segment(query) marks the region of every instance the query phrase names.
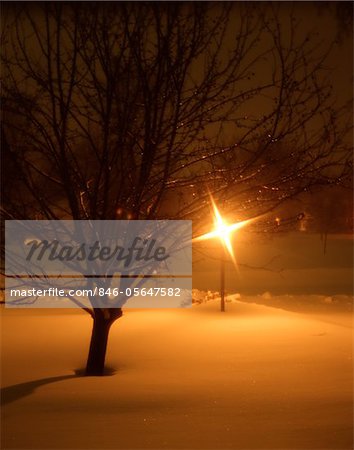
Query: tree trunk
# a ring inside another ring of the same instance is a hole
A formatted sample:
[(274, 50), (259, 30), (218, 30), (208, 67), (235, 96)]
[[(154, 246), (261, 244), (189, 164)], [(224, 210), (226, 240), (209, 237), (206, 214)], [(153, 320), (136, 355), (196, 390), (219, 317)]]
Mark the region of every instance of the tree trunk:
[(95, 314), (93, 321), (93, 325), (91, 338), (89, 351), (86, 368), (86, 375), (91, 375), (102, 376), (104, 373), (105, 359), (108, 339), (109, 331), (111, 326), (114, 321), (111, 317), (106, 318), (101, 314)]

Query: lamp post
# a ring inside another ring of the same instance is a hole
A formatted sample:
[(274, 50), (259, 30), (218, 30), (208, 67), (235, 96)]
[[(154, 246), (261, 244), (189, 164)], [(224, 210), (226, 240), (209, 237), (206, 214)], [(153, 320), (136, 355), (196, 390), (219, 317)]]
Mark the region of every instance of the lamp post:
[(220, 267), (220, 291), (221, 311), (225, 313), (225, 267), (226, 251), (228, 252), (235, 266), (236, 266), (236, 262), (231, 241), (231, 234), (235, 231), (250, 223), (254, 219), (249, 219), (244, 221), (228, 224), (222, 217), (215, 203), (214, 199), (210, 196), (214, 214), (214, 230), (193, 239), (193, 241), (201, 241), (214, 238), (219, 238), (221, 246)]
[(226, 254), (224, 246), (224, 245), (221, 241), (221, 247), (220, 268), (220, 304), (221, 312), (225, 312), (225, 258)]

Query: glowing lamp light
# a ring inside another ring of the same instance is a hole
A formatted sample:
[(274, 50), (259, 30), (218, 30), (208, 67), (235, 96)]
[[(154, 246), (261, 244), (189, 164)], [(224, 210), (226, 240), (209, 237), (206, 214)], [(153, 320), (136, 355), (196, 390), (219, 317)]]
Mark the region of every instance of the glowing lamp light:
[(231, 241), (231, 236), (233, 232), (242, 228), (251, 222), (253, 219), (246, 220), (229, 224), (223, 219), (212, 197), (211, 196), (211, 201), (214, 213), (214, 230), (195, 238), (194, 241), (201, 241), (210, 239), (215, 238), (219, 238), (224, 247), (226, 248), (232, 259), (232, 260), (236, 266), (236, 262)]
[(225, 308), (225, 250), (227, 250), (237, 270), (236, 259), (233, 250), (231, 239), (232, 233), (242, 228), (255, 219), (250, 219), (230, 224), (223, 219), (211, 195), (210, 197), (214, 213), (214, 224), (215, 228), (210, 232), (202, 235), (193, 239), (193, 241), (201, 241), (215, 238), (219, 238), (222, 245), (222, 254), (220, 260), (221, 266), (220, 277), (221, 311), (224, 312)]

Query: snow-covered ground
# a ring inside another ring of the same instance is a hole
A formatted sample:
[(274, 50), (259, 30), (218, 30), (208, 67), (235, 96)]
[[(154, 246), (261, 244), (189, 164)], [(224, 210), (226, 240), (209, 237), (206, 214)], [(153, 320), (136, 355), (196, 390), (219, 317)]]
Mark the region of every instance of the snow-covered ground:
[[(274, 295), (268, 291), (258, 295), (246, 295), (238, 293), (226, 295), (226, 304), (240, 301), (251, 304), (258, 304), (277, 308), (283, 310), (311, 315), (318, 319), (351, 327), (354, 325), (353, 320), (353, 297), (348, 295), (294, 295), (290, 294), (282, 295)], [(192, 293), (193, 303), (198, 304), (205, 303), (218, 298), (220, 294), (214, 291), (206, 291), (193, 289)]]
[(255, 297), (230, 296), (226, 313), (219, 312), (219, 302), (213, 295), (194, 290), (194, 297), (201, 302), (186, 310), (130, 310), (112, 327), (108, 353), (108, 365), (117, 371), (111, 377), (75, 377), (75, 370), (83, 366), (90, 334), (90, 318), (85, 313), (47, 310), (2, 310), (2, 400), (4, 404), (2, 415), (3, 448), (32, 449), (175, 449), (352, 449), (352, 328), (350, 308), (351, 297), (306, 299), (317, 306), (306, 312), (300, 306), (295, 313), (285, 305), (306, 304), (305, 298), (286, 296), (282, 300), (267, 293)]

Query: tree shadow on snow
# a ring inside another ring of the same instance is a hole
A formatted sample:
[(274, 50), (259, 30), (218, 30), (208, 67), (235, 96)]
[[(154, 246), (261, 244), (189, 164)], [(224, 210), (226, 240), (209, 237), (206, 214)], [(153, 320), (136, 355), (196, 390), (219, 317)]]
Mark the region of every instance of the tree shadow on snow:
[(52, 383), (68, 379), (73, 378), (79, 377), (79, 375), (74, 374), (68, 375), (49, 377), (31, 381), (17, 384), (0, 389), (0, 396), (2, 405), (8, 404), (27, 396), (31, 394), (39, 387)]
[[(64, 375), (60, 376), (48, 377), (40, 379), (22, 383), (6, 387), (0, 389), (0, 397), (2, 405), (8, 404), (27, 396), (31, 394), (38, 388), (45, 385), (68, 379), (75, 378), (87, 377), (85, 374), (85, 368), (80, 368), (73, 371), (76, 373), (69, 375)], [(116, 370), (111, 367), (107, 367), (104, 371), (103, 376), (111, 376), (115, 374)]]

